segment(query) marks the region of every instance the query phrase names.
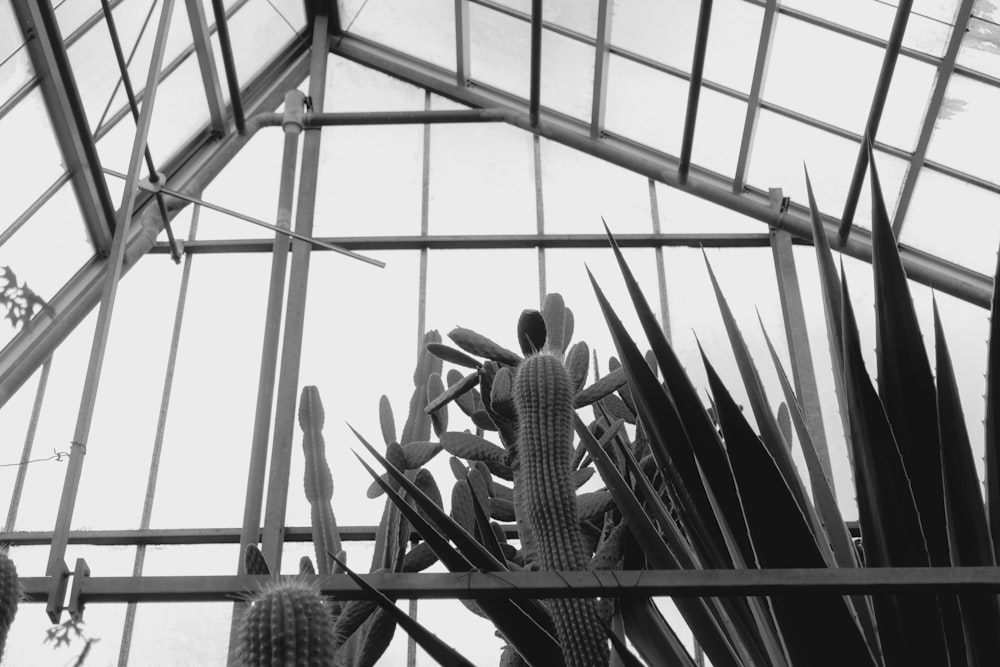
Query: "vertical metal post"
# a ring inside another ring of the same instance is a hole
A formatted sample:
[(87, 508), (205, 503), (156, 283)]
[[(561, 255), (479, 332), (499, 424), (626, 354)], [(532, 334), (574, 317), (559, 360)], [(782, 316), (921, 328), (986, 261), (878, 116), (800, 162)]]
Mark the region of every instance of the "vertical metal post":
[(531, 37), (530, 76), (529, 111), (529, 120), (532, 127), (537, 127), (540, 113), (540, 94), (541, 60), (543, 25), (543, 5), (542, 0), (532, 0)]
[[(150, 524), (158, 477), (173, 382), (193, 257), (190, 253), (185, 256), (175, 311), (175, 315), (162, 390), (160, 407), (147, 479), (147, 483), (140, 523), (140, 530), (147, 530)], [(119, 656), (118, 667), (127, 667), (128, 663), (136, 612), (136, 603), (131, 602), (127, 605)], [(132, 576), (137, 578), (142, 575), (146, 550), (146, 544), (137, 544)], [(192, 218), (188, 238), (192, 241), (196, 238), (200, 207), (195, 205), (192, 212)]]
[(593, 87), (591, 125), (590, 133), (592, 138), (599, 138), (604, 127), (607, 93), (608, 71), (609, 67), (613, 0), (599, 0), (595, 56), (595, 63)]
[(456, 22), (455, 26), (456, 44), (456, 79), (459, 86), (467, 86), (471, 77), (470, 70), (471, 57), (470, 52), (470, 33), (469, 0), (455, 0), (455, 12)]
[[(272, 259), (258, 385), (258, 389), (248, 468), (248, 476), (236, 574), (246, 574), (244, 553), (248, 545), (258, 543), (261, 532), (261, 518), (266, 472), (268, 444), (275, 387), (275, 380), (289, 250), (289, 237), (276, 231), (272, 247)], [(282, 229), (290, 229), (298, 155), (299, 137), (303, 129), (304, 97), (300, 90), (286, 92), (283, 125), (284, 141), (278, 200), (276, 225)], [(233, 604), (230, 637), (230, 656), (234, 655), (238, 620), (246, 602), (238, 601)]]
[(891, 84), (913, 2), (913, 0), (900, 0), (898, 5), (869, 112), (865, 130), (859, 150), (846, 199), (838, 234), (842, 244), (849, 235), (868, 164), (868, 142), (874, 143)]
[(703, 77), (704, 65), (708, 41), (712, 8), (712, 0), (702, 0), (699, 13), (687, 104), (678, 169), (678, 175), (682, 182), (686, 181), (690, 165), (697, 114)]
[(958, 9), (945, 54), (938, 68), (930, 100), (924, 117), (916, 146), (910, 162), (897, 205), (893, 222), (893, 231), (898, 239), (922, 168), (924, 164), (931, 137), (933, 133), (938, 115), (942, 107), (950, 79), (954, 72), (958, 54), (970, 20), (975, 0), (963, 0)]
[(784, 230), (770, 229), (770, 240), (790, 357), (795, 392), (814, 446), (824, 470), (832, 486), (833, 476), (822, 415), (821, 404), (812, 359), (807, 327), (794, 257), (791, 234)]
[(210, 33), (205, 15), (203, 4), (201, 0), (185, 0), (196, 54), (198, 61), (210, 116), (212, 131), (217, 137), (222, 137), (225, 133), (227, 125), (224, 102), (212, 47)]
[[(655, 249), (659, 292), (662, 328), (668, 341), (672, 341), (672, 333), (669, 312), (669, 304), (665, 272), (665, 266), (662, 245), (657, 245)], [(648, 183), (653, 232), (658, 235), (662, 233), (659, 213), (658, 200), (654, 180), (649, 178)]]
[[(429, 232), (430, 165), (431, 137), (431, 125), (425, 123), (423, 137), (421, 211), (421, 225), (420, 236), (427, 236)], [(420, 251), (418, 298), (417, 347), (418, 357), (422, 349), (423, 339), (426, 328), (427, 280), (428, 264), (428, 249), (424, 246)], [(425, 98), (424, 109), (429, 111), (431, 103), (431, 95), (430, 91), (425, 91)]]
[[(146, 83), (146, 96), (133, 143), (125, 187), (105, 276), (101, 302), (78, 417), (71, 447), (71, 454), (66, 474), (46, 570), (47, 576), (58, 578), (68, 569), (64, 560), (72, 518), (91, 426), (119, 279), (121, 275), (127, 239), (137, 193), (141, 162), (152, 118), (158, 82), (158, 76), (162, 63), (174, 0), (164, 0)], [(51, 609), (52, 622), (57, 624), (62, 609)]]
[[(540, 237), (545, 234), (544, 199), (543, 189), (542, 162), (539, 135), (533, 135), (533, 160), (535, 189), (537, 233)], [(539, 308), (544, 304), (544, 298), (547, 292), (546, 277), (547, 272), (545, 248), (540, 246), (537, 250), (539, 285)]]
[(750, 89), (744, 126), (733, 185), (733, 193), (741, 194), (745, 186), (764, 86), (769, 63), (770, 53), (779, 13), (779, 0), (766, 0), (754, 71)]
[(4, 528), (4, 532), (12, 532), (15, 526), (20, 500), (23, 492), (28, 466), (47, 385), (53, 357), (49, 357), (43, 364), (26, 434), (19, 466)]
[[(263, 553), (272, 571), (280, 572), (292, 444), (295, 426), (295, 410), (297, 399), (311, 244), (293, 239), (291, 265), (275, 420), (262, 541)], [(304, 129), (303, 149), (295, 231), (306, 236), (312, 235), (317, 185), (317, 176), (321, 145), (321, 129)], [(327, 62), (329, 56), (328, 37), (328, 16), (317, 12), (313, 27), (309, 91), (314, 111), (322, 112), (325, 95)]]
[(238, 79), (234, 61), (223, 0), (211, 0), (216, 21), (217, 33), (229, 90), (233, 114), (237, 131), (242, 135), (245, 131), (245, 120)]

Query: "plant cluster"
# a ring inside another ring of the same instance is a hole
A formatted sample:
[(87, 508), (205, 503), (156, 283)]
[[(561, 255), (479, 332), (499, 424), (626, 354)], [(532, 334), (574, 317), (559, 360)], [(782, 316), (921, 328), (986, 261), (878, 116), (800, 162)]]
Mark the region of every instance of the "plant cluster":
[[(572, 343), (573, 315), (557, 294), (547, 297), (541, 311), (524, 311), (517, 325), (518, 353), (463, 327), (448, 333), (454, 348), (432, 333), (418, 365), (409, 419), (399, 438), (385, 397), (380, 405), (384, 455), (355, 433), (384, 473), (361, 461), (374, 479), (369, 496), (388, 495), (373, 570), (419, 570), (439, 560), (450, 572), (521, 570), (822, 568), (996, 566), (1000, 547), (1000, 470), (996, 421), (1000, 399), (1000, 317), (991, 323), (986, 420), (986, 501), (982, 496), (949, 353), (935, 304), (935, 374), (931, 369), (872, 160), (874, 274), (877, 328), (877, 390), (865, 367), (846, 280), (838, 274), (808, 178), (807, 182), (836, 388), (846, 410), (846, 438), (856, 486), (863, 557), (843, 518), (790, 382), (768, 337), (784, 401), (775, 413), (747, 345), (709, 264), (709, 273), (757, 428), (753, 428), (703, 351), (712, 405), (706, 406), (665, 336), (612, 236), (608, 237), (651, 351), (643, 354), (591, 275), (591, 282), (618, 351), (610, 372), (586, 387), (591, 356), (585, 342)], [(992, 592), (928, 593), (901, 591), (871, 595), (777, 595), (770, 597), (678, 597), (673, 603), (715, 667), (860, 665), (892, 667), (915, 665), (1000, 665), (1000, 604)], [(492, 620), (506, 644), (500, 665), (574, 665), (643, 664), (693, 667), (696, 663), (651, 598), (463, 601), (472, 612)], [(338, 639), (375, 645), (375, 619), (401, 624), (443, 664), (470, 664), (375, 591), (368, 602), (324, 603)], [(318, 398), (309, 387), (303, 395), (303, 427), (318, 452), (307, 455), (307, 492), (314, 503), (329, 505), (329, 472), (322, 458)], [(319, 563), (339, 550), (331, 512), (313, 506)], [(447, 513), (436, 481), (424, 465), (444, 450), (455, 478)], [(476, 432), (448, 430), (448, 408), (453, 403), (472, 420)], [(596, 471), (606, 487), (582, 494), (579, 489)], [(517, 523), (519, 545), (508, 542), (501, 521)], [(801, 473), (791, 455), (796, 440), (806, 465)], [(373, 664), (340, 652), (336, 664)], [(442, 360), (462, 369), (442, 379)], [(326, 564), (352, 575), (339, 555)], [(411, 527), (423, 540), (407, 549)], [(588, 405), (594, 414), (588, 423), (577, 412)]]

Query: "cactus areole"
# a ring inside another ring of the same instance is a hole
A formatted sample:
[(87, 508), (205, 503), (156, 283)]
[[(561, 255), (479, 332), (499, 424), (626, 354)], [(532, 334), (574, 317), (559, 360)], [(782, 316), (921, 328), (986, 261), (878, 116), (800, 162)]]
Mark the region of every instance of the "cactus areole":
[[(560, 358), (546, 353), (529, 356), (520, 364), (515, 381), (514, 394), (518, 420), (518, 468), (525, 487), (520, 502), (537, 544), (539, 564), (546, 570), (584, 570), (586, 563), (577, 517), (575, 485), (570, 477), (573, 452), (573, 386)], [(604, 630), (599, 619), (596, 600), (559, 599), (550, 601), (558, 635), (568, 667), (608, 665), (609, 651)]]

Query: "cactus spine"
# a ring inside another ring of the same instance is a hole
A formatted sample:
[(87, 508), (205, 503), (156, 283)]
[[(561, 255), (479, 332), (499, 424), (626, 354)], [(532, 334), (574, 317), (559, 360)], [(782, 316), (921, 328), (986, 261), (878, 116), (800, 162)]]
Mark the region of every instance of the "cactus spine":
[(2, 659), (8, 633), (17, 610), (21, 592), (19, 580), (15, 565), (8, 556), (6, 550), (0, 548), (0, 659)]
[[(520, 364), (515, 381), (514, 396), (518, 419), (518, 452), (519, 482), (523, 482), (523, 494), (518, 494), (519, 509), (523, 508), (535, 539), (540, 566), (548, 570), (585, 570), (587, 565), (578, 525), (575, 486), (571, 479), (571, 462), (573, 454), (573, 389), (570, 378), (559, 357), (544, 353), (529, 357)], [(557, 632), (568, 667), (608, 665), (609, 650), (595, 600), (560, 599), (550, 601)]]
[(281, 666), (320, 667), (333, 665), (335, 656), (333, 624), (327, 602), (315, 588), (301, 581), (292, 579), (277, 581), (251, 599), (240, 628), (239, 663), (248, 667), (276, 667)]

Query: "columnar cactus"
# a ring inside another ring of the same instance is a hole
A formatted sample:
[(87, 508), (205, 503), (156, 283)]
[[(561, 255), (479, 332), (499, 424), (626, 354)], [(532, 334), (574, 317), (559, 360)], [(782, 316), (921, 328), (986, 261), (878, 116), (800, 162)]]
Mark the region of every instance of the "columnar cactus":
[(249, 667), (272, 667), (285, 666), (306, 667), (328, 667), (334, 664), (335, 655), (333, 625), (328, 603), (315, 588), (300, 580), (278, 580), (251, 599), (240, 628), (239, 664)]
[[(573, 389), (570, 378), (559, 357), (543, 353), (526, 358), (519, 366), (515, 380), (514, 395), (518, 419), (518, 436), (517, 441), (519, 476), (524, 482), (523, 496), (518, 499), (527, 514), (527, 521), (535, 537), (539, 563), (545, 570), (585, 570), (589, 556), (583, 550), (577, 514), (575, 486), (571, 478), (571, 464), (573, 453)], [(595, 600), (558, 599), (551, 602), (557, 633), (569, 667), (603, 665), (609, 664), (609, 650)]]
[(6, 550), (0, 549), (0, 660), (2, 658), (9, 630), (17, 610), (21, 592), (20, 585), (15, 565), (8, 556)]

